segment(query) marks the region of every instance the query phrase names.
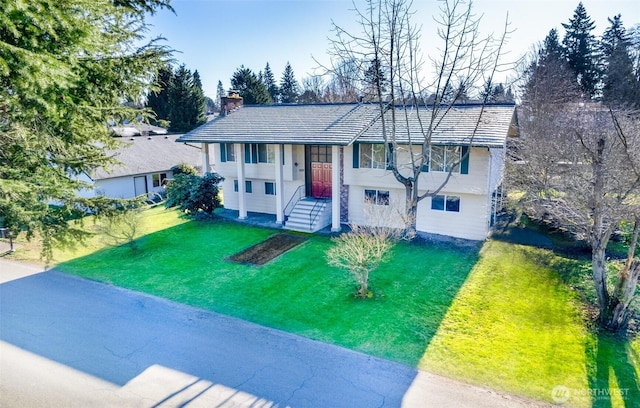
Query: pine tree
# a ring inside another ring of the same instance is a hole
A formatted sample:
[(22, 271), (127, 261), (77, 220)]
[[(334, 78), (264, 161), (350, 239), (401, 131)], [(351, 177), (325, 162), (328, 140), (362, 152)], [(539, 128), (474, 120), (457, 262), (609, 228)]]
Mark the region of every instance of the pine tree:
[(173, 132), (187, 132), (204, 123), (206, 120), (204, 115), (205, 111), (205, 99), (199, 75), (197, 71), (193, 74), (187, 69), (185, 65), (181, 65), (176, 71), (168, 91), (169, 104), (168, 119), (170, 123), (170, 130)]
[(531, 105), (540, 103), (543, 101), (548, 104), (562, 103), (579, 99), (582, 93), (579, 85), (575, 79), (575, 75), (569, 66), (563, 55), (564, 53), (558, 39), (557, 30), (552, 28), (546, 37), (534, 60), (530, 64), (525, 73), (527, 80), (523, 88), (523, 102)]
[(289, 62), (287, 62), (283, 74), (281, 81), (280, 88), (280, 103), (297, 103), (300, 92), (299, 90), (300, 88), (295, 78), (294, 72)]
[(566, 31), (563, 41), (565, 57), (577, 80), (588, 96), (596, 96), (601, 74), (598, 66), (597, 43), (594, 36), (591, 32), (595, 29), (595, 24), (588, 15), (582, 3), (580, 2), (568, 24), (562, 24)]
[(83, 216), (88, 211), (99, 216), (112, 212), (119, 201), (103, 197), (83, 198), (77, 193), (86, 185), (75, 176), (115, 162), (105, 151), (117, 145), (106, 124), (136, 118), (141, 111), (122, 104), (122, 100), (141, 101), (149, 87), (149, 80), (171, 55), (154, 41), (142, 45), (140, 33), (147, 30), (146, 16), (161, 8), (170, 8), (168, 0), (89, 1), (79, 0), (29, 0), (28, 2), (0, 1), (0, 226), (8, 228), (14, 236), (23, 232), (29, 237), (37, 234), (43, 239), (43, 256), (50, 259), (54, 245), (78, 242), (84, 234), (71, 219)]
[(217, 91), (215, 104), (217, 112), (218, 111), (220, 111), (221, 107), (221, 103), (222, 97), (226, 96), (226, 93), (223, 86), (222, 82), (219, 80), (217, 86)]
[(273, 103), (277, 103), (279, 94), (279, 89), (277, 85), (272, 71), (268, 62), (267, 62), (262, 75), (262, 81), (267, 89)]
[(613, 52), (615, 48), (620, 42), (624, 42), (628, 43), (630, 39), (622, 22), (621, 15), (619, 14), (613, 17), (613, 21), (610, 17), (608, 20), (610, 25), (604, 32), (600, 41), (600, 47), (602, 55), (606, 60)]
[(242, 66), (235, 71), (231, 79), (231, 85), (233, 89), (238, 91), (240, 96), (243, 97), (244, 103), (248, 105), (261, 104), (268, 104), (272, 102), (267, 89), (264, 84), (260, 81), (255, 73), (242, 65)]
[[(384, 70), (379, 59), (373, 59), (364, 74), (364, 79), (363, 83), (364, 87), (364, 93), (363, 97), (367, 100), (376, 100), (376, 95), (381, 93), (386, 94), (387, 91), (388, 81), (385, 76)], [(378, 91), (378, 86), (379, 88), (380, 93)]]
[(150, 92), (147, 97), (147, 102), (146, 106), (151, 109), (152, 109), (155, 114), (155, 118), (152, 119), (152, 122), (157, 125), (161, 125), (161, 121), (165, 121), (168, 120), (169, 112), (169, 99), (168, 92), (169, 86), (173, 78), (172, 66), (168, 65), (159, 69), (159, 73), (154, 77), (154, 84), (156, 89)]

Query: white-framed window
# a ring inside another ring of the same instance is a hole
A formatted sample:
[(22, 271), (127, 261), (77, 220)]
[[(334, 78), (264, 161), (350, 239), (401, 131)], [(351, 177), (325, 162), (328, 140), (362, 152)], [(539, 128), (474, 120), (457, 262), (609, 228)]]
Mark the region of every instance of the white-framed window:
[(268, 195), (275, 195), (275, 183), (273, 182), (265, 182), (265, 194)]
[(236, 160), (235, 157), (235, 144), (231, 143), (221, 143), (221, 162), (233, 162)]
[(244, 144), (244, 156), (245, 163), (251, 164), (252, 163), (275, 163), (276, 145), (268, 144), (257, 144)]
[(462, 146), (431, 146), (430, 167), (430, 171), (439, 172), (449, 172), (453, 167), (453, 172), (460, 172), (460, 163), (462, 156)]
[(159, 187), (164, 185), (164, 182), (167, 178), (167, 173), (154, 173), (156, 174), (152, 174), (152, 183), (153, 187)]
[(359, 145), (359, 167), (362, 168), (385, 169), (387, 165), (385, 144), (369, 144), (363, 143)]
[(275, 163), (276, 145), (268, 144), (258, 144), (258, 163)]
[(433, 210), (451, 212), (460, 212), (460, 196), (444, 195), (437, 195), (431, 198), (431, 209)]
[(364, 191), (364, 198), (366, 203), (371, 203), (377, 205), (389, 205), (390, 201), (390, 195), (389, 191), (380, 190), (366, 189)]

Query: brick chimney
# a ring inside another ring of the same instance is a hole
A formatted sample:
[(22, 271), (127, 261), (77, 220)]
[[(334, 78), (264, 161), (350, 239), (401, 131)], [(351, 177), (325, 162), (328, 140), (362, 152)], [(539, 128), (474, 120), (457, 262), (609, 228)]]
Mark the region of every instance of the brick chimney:
[(221, 110), (220, 115), (225, 116), (238, 109), (243, 106), (243, 99), (236, 90), (229, 90), (227, 96), (221, 97)]

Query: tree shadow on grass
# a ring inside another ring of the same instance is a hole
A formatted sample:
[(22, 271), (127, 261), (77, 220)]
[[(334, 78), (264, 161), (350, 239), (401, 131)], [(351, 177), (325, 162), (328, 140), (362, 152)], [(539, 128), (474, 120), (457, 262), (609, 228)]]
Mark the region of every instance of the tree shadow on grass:
[(586, 348), (587, 358), (587, 368), (589, 384), (588, 392), (591, 397), (593, 407), (602, 408), (608, 408), (621, 401), (624, 407), (640, 407), (640, 392), (639, 381), (634, 364), (639, 363), (639, 357), (632, 347), (627, 339), (613, 336), (607, 333), (598, 333), (593, 342), (588, 343)]

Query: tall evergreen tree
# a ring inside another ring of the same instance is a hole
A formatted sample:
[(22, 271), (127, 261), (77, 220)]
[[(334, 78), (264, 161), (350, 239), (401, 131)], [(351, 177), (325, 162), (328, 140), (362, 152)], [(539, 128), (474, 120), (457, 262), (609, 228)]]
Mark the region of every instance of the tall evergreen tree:
[(629, 54), (628, 49), (624, 42), (620, 42), (615, 47), (607, 60), (603, 89), (603, 101), (608, 104), (616, 106), (624, 106), (634, 108), (640, 108), (640, 84), (635, 75), (631, 58)]
[(283, 74), (280, 85), (280, 103), (297, 103), (300, 92), (300, 87), (295, 77), (294, 72), (289, 62), (287, 62)]
[(151, 109), (152, 109), (155, 114), (155, 118), (152, 118), (152, 122), (157, 125), (161, 125), (161, 121), (167, 120), (169, 113), (169, 101), (168, 90), (173, 78), (172, 66), (168, 65), (161, 68), (154, 78), (154, 82), (156, 89), (148, 93), (146, 106)]
[(95, 0), (29, 0), (28, 2), (0, 1), (0, 226), (9, 228), (13, 235), (26, 232), (27, 236), (39, 235), (43, 240), (43, 255), (49, 259), (54, 245), (75, 242), (84, 235), (70, 220), (89, 211), (99, 215), (114, 209), (115, 201), (104, 197), (84, 198), (77, 196), (80, 189), (88, 186), (77, 178), (78, 174), (113, 164), (115, 160), (106, 154), (106, 149), (116, 147), (105, 123), (135, 118), (141, 111), (122, 105), (122, 100), (141, 101), (152, 78), (169, 57), (167, 50), (154, 41), (141, 46), (141, 34), (147, 30), (146, 16), (161, 8), (170, 8), (168, 0)]
[(640, 108), (640, 82), (635, 73), (633, 62), (630, 50), (630, 37), (627, 33), (622, 23), (621, 16), (617, 15), (612, 19), (608, 19), (610, 25), (605, 31), (600, 42), (603, 56), (604, 73), (603, 80), (603, 101), (611, 106), (621, 106), (635, 108)]
[(273, 103), (277, 103), (279, 95), (279, 89), (277, 85), (272, 71), (268, 62), (267, 62), (262, 75), (262, 81), (267, 89)]
[(217, 91), (215, 104), (217, 112), (218, 111), (220, 111), (221, 107), (221, 103), (222, 97), (226, 96), (226, 93), (223, 86), (222, 82), (219, 80), (217, 84)]
[(602, 55), (606, 60), (613, 52), (616, 46), (621, 42), (629, 43), (630, 39), (622, 22), (621, 15), (619, 14), (612, 19), (608, 18), (610, 26), (604, 31), (600, 41), (600, 47)]
[(540, 48), (527, 69), (525, 73), (527, 79), (523, 89), (523, 104), (540, 104), (542, 100), (549, 106), (554, 104), (567, 102), (579, 99), (582, 93), (579, 85), (575, 79), (575, 75), (563, 55), (563, 50), (559, 42), (557, 30), (551, 29)]
[(375, 100), (377, 96), (376, 95), (387, 92), (388, 80), (385, 75), (380, 59), (373, 59), (364, 73), (363, 88), (363, 97), (367, 100)]
[(196, 70), (194, 75), (182, 64), (176, 71), (170, 84), (168, 92), (169, 106), (168, 119), (170, 123), (170, 130), (173, 132), (185, 132), (189, 131), (205, 122), (205, 99), (199, 75)]
[(568, 24), (562, 24), (566, 31), (563, 41), (565, 57), (577, 80), (586, 94), (591, 97), (596, 96), (598, 92), (598, 87), (601, 75), (598, 62), (597, 49), (597, 42), (592, 32), (595, 28), (595, 24), (591, 19), (581, 1), (580, 2)]
[(231, 79), (231, 85), (233, 89), (238, 91), (240, 96), (243, 97), (244, 103), (248, 105), (261, 104), (268, 104), (272, 102), (267, 89), (264, 84), (260, 81), (255, 73), (242, 65), (242, 66), (235, 71)]

